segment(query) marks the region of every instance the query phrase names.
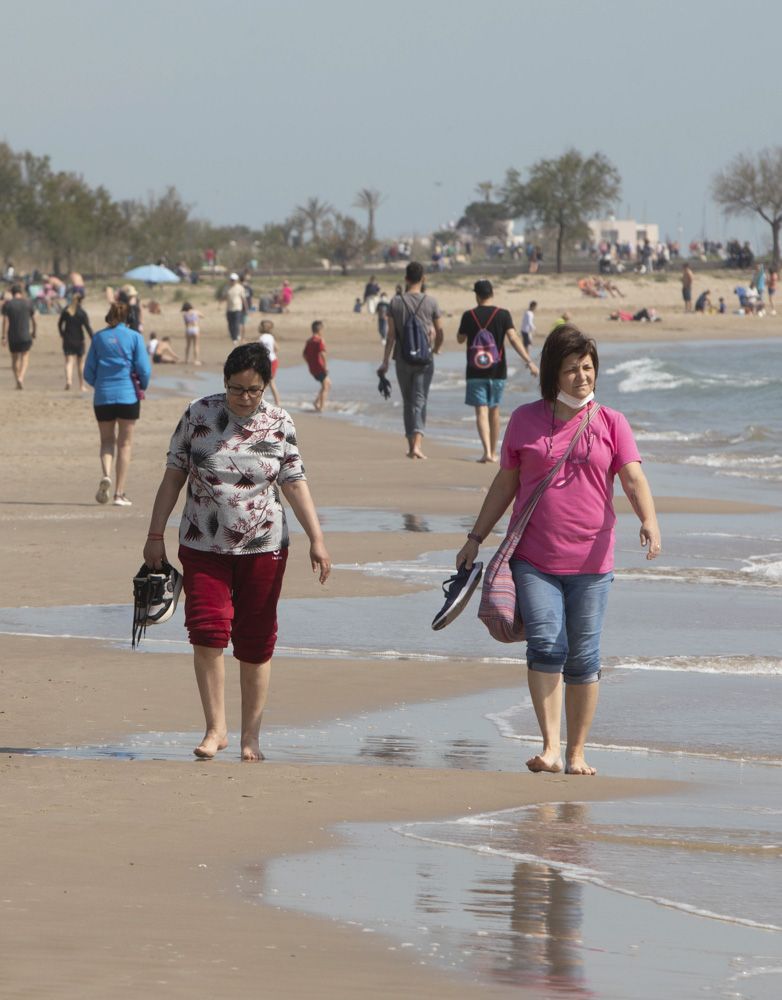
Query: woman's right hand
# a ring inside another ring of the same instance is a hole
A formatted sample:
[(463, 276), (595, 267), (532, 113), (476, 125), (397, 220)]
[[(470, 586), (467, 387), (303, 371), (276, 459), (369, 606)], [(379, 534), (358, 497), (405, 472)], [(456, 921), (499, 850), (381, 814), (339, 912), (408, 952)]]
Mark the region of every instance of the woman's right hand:
[(457, 571), (464, 564), (469, 571), (472, 567), (479, 550), (479, 543), (472, 539), (468, 539), (467, 541), (457, 554), (456, 559), (456, 565)]
[(167, 562), (164, 539), (153, 539), (147, 538), (143, 551), (143, 556), (145, 564), (151, 569), (158, 570), (162, 569), (163, 560)]

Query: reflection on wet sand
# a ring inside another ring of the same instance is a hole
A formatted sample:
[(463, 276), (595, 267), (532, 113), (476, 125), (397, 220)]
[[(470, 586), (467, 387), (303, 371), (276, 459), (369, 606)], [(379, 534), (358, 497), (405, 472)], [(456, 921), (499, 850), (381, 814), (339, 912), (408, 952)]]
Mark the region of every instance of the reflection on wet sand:
[(405, 766), (413, 766), (416, 762), (420, 749), (416, 741), (412, 737), (391, 735), (383, 736), (367, 735), (364, 739), (363, 744), (358, 752), (359, 757), (370, 757), (382, 760), (387, 763)]
[(487, 770), (491, 768), (489, 745), (485, 743), (464, 738), (447, 741), (445, 750), (442, 757), (444, 764), (449, 767), (462, 769)]
[(414, 532), (430, 532), (431, 530), (426, 519), (416, 514), (406, 513), (402, 513), (403, 523), (403, 527), (405, 531)]
[[(584, 995), (591, 993), (584, 982), (584, 965), (581, 953), (582, 885), (565, 879), (557, 870), (545, 865), (522, 862), (515, 865), (510, 881), (495, 879), (471, 890), (471, 896), (475, 901), (470, 910), (479, 917), (489, 916), (495, 924), (498, 918), (508, 920), (508, 931), (496, 936), (485, 957), (485, 971), (501, 982), (527, 986), (543, 986), (565, 993)], [(524, 827), (524, 840), (510, 847), (520, 852), (539, 854), (549, 847), (554, 827), (562, 860), (580, 866), (586, 863), (584, 848), (577, 830), (584, 820), (586, 807), (578, 803), (543, 804), (534, 810), (534, 821)], [(515, 827), (514, 833), (517, 838), (521, 831)]]

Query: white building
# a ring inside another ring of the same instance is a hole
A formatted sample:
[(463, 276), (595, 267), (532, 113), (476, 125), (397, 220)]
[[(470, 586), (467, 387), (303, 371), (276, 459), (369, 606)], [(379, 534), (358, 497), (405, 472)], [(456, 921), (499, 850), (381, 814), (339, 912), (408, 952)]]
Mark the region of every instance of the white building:
[(625, 244), (630, 244), (633, 249), (638, 245), (642, 245), (647, 238), (654, 247), (659, 241), (659, 225), (654, 223), (640, 223), (633, 219), (621, 220), (610, 217), (604, 220), (593, 220), (588, 223), (593, 243), (598, 244), (604, 240), (612, 243)]

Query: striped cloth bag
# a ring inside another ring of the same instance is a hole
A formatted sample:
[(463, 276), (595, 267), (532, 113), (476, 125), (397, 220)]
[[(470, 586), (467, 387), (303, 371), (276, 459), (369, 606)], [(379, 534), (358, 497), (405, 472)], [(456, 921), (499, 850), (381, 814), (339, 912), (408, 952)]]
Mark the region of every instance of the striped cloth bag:
[(490, 561), (484, 575), (478, 617), (487, 627), (492, 637), (498, 641), (507, 643), (525, 641), (524, 623), (519, 612), (515, 586), (509, 562), (520, 542), (523, 533), (541, 496), (559, 472), (588, 425), (601, 408), (599, 403), (589, 408), (564, 454), (538, 486), (517, 519), (510, 524), (506, 536)]

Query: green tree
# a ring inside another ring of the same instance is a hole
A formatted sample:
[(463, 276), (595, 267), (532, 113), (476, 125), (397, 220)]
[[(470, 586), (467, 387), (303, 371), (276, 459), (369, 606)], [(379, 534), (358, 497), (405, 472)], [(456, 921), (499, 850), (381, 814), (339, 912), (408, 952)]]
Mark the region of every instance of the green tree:
[(555, 233), (557, 272), (561, 274), (563, 249), (567, 241), (581, 239), (588, 235), (588, 219), (607, 211), (619, 198), (621, 181), (618, 171), (602, 153), (596, 153), (586, 159), (576, 149), (568, 149), (560, 158), (539, 160), (530, 168), (528, 180), (524, 183), (519, 172), (513, 169), (508, 171), (503, 189), (503, 197), (510, 208), (512, 217), (523, 217), (533, 224)]
[(514, 214), (505, 203), (499, 203), (483, 201), (470, 203), (464, 210), (464, 214), (458, 223), (457, 228), (469, 228), (477, 235), (482, 237), (501, 236), (504, 229), (500, 224), (509, 219)]
[(772, 243), (772, 267), (778, 271), (780, 264), (780, 232), (782, 228), (782, 146), (760, 151), (755, 157), (743, 154), (738, 155), (726, 168), (715, 176), (712, 183), (712, 197), (728, 216), (758, 215), (771, 227)]
[(303, 206), (296, 206), (296, 212), (300, 214), (309, 223), (311, 238), (311, 242), (317, 242), (320, 236), (320, 228), (333, 211), (332, 206), (327, 202), (322, 202), (316, 197), (309, 197)]
[(485, 181), (477, 183), (475, 190), (481, 195), (485, 203), (490, 203), (492, 194), (496, 186), (493, 181)]
[(384, 199), (381, 193), (377, 190), (366, 188), (361, 188), (357, 194), (353, 204), (355, 207), (363, 209), (367, 212), (366, 245), (369, 249), (374, 245), (376, 240), (375, 225), (375, 219), (377, 210)]
[(321, 245), (325, 255), (334, 260), (340, 265), (343, 274), (347, 274), (349, 264), (361, 255), (368, 243), (368, 234), (354, 218), (335, 212), (325, 225)]
[(58, 172), (49, 175), (42, 187), (42, 215), (40, 229), (43, 238), (52, 256), (52, 271), (57, 274), (63, 273), (63, 262), (69, 271), (75, 266), (77, 257), (88, 253), (94, 248), (95, 244), (121, 229), (121, 217), (118, 209), (104, 188), (93, 189), (78, 175), (66, 172)]
[(19, 157), (6, 142), (0, 142), (0, 253), (5, 260), (16, 251), (23, 236), (18, 217), (23, 185), (22, 174)]

